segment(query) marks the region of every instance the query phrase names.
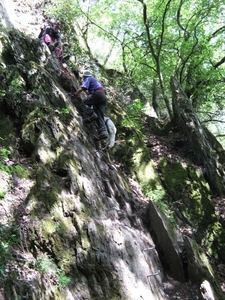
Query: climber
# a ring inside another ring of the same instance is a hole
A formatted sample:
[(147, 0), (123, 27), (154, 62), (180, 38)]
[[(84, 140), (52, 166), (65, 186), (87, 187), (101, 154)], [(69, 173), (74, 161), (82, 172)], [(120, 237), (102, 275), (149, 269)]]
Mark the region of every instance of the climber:
[(39, 39), (41, 39), (44, 32), (46, 28), (46, 27), (51, 26), (53, 25), (50, 20), (47, 20), (40, 28), (40, 32), (38, 36)]
[(105, 91), (102, 85), (97, 79), (93, 77), (90, 71), (87, 70), (83, 72), (83, 82), (74, 95), (76, 97), (83, 91), (89, 92), (89, 96), (82, 101), (81, 106), (82, 110), (88, 115), (88, 118), (84, 119), (84, 123), (88, 123), (94, 121), (95, 119), (98, 125), (98, 131), (99, 133), (98, 140), (100, 140), (108, 138), (108, 134), (104, 119), (104, 113), (106, 108), (107, 102), (107, 98), (105, 92)]
[(45, 42), (48, 46), (51, 52), (53, 52), (54, 51), (56, 55), (61, 61), (65, 60), (65, 58), (63, 58), (63, 54), (61, 36), (59, 31), (60, 27), (60, 22), (58, 21), (52, 24), (49, 22), (48, 22), (47, 26), (44, 27), (38, 37)]

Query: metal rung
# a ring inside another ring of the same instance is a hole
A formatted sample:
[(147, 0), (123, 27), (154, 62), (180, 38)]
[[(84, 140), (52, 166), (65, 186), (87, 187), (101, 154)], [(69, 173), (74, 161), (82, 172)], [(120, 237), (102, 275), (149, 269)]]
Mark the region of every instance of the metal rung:
[(152, 276), (156, 276), (160, 274), (160, 270), (159, 270), (155, 273), (154, 273), (147, 275), (147, 278)]
[(153, 247), (149, 247), (142, 250), (142, 251), (146, 251), (155, 249), (155, 246), (151, 246)]

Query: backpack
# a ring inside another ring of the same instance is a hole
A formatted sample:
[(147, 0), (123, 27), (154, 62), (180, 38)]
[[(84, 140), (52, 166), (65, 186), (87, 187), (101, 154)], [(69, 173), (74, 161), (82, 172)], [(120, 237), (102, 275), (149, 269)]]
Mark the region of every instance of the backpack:
[(39, 35), (38, 36), (39, 39), (41, 39), (45, 31), (46, 27), (50, 26), (54, 26), (53, 25), (49, 20), (47, 23), (43, 24), (43, 26), (41, 26)]

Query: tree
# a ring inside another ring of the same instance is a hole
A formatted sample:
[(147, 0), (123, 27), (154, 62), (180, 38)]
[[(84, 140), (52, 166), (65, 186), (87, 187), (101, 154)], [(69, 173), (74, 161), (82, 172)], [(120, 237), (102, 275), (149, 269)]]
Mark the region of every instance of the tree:
[(162, 114), (167, 114), (170, 120), (173, 118), (170, 84), (170, 77), (175, 76), (181, 84), (187, 95), (191, 100), (201, 119), (210, 124), (208, 115), (215, 114), (222, 121), (222, 113), (224, 105), (224, 66), (225, 60), (223, 52), (223, 43), (225, 36), (225, 27), (222, 23), (224, 4), (222, 0), (214, 1), (198, 0), (194, 3), (186, 0), (151, 1), (137, 0), (135, 6), (133, 1), (128, 0), (124, 1), (100, 0), (82, 2), (77, 0), (75, 5), (70, 1), (54, 0), (57, 14), (62, 14), (57, 8), (63, 6), (63, 13), (65, 21), (72, 25), (90, 57), (95, 59), (106, 68), (113, 68), (121, 72), (139, 87), (151, 102), (151, 90), (153, 85), (157, 85), (157, 106)]

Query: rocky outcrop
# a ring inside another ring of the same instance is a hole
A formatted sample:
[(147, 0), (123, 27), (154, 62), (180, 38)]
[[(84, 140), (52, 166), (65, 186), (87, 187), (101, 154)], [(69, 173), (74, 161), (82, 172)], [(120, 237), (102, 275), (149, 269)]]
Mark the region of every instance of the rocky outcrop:
[(203, 166), (205, 175), (210, 183), (211, 187), (218, 195), (223, 196), (225, 195), (225, 184), (224, 186), (225, 175), (224, 171), (225, 167), (225, 152), (223, 148), (207, 129), (202, 126), (188, 98), (175, 78), (171, 77), (171, 88), (173, 95), (173, 109), (175, 118), (182, 126), (187, 135), (188, 140), (192, 147), (199, 161)]
[[(3, 25), (4, 29), (1, 38), (1, 84), (0, 115), (4, 125), (0, 130), (3, 152), (1, 152), (1, 197), (4, 201), (0, 210), (1, 222), (0, 229), (5, 247), (0, 249), (1, 258), (0, 263), (2, 278), (0, 282), (0, 297), (7, 299), (86, 299), (107, 300), (168, 299), (162, 283), (167, 272), (177, 280), (183, 281), (187, 280), (181, 253), (184, 249), (189, 250), (188, 245), (184, 248), (183, 237), (154, 204), (144, 197), (135, 181), (125, 174), (116, 161), (110, 158), (110, 154), (103, 151), (104, 143), (95, 142), (92, 137), (95, 132), (95, 126), (85, 126), (82, 122), (82, 114), (79, 108), (79, 101), (71, 97), (78, 84), (77, 79), (69, 69), (61, 64), (39, 40), (30, 38), (15, 29), (2, 6), (7, 26)], [(139, 135), (137, 146), (127, 140), (123, 150), (123, 158), (127, 159), (124, 163), (128, 169), (131, 164), (138, 179), (154, 190), (159, 182), (151, 158)], [(194, 281), (195, 253), (188, 252), (188, 258), (193, 264), (189, 271)]]
[[(8, 270), (4, 275), (4, 294), (7, 299), (15, 297), (26, 297), (30, 299), (107, 299), (165, 299), (162, 284), (162, 267), (155, 249), (149, 253), (145, 249), (154, 246), (151, 236), (143, 225), (141, 212), (147, 203), (136, 198), (127, 181), (100, 149), (101, 145), (91, 139), (91, 129), (84, 126), (80, 114), (71, 101), (68, 88), (77, 86), (76, 77), (66, 76), (70, 84), (62, 84), (61, 74), (65, 69), (50, 54), (47, 48), (37, 40), (29, 40), (13, 28), (4, 38), (2, 53), (2, 69), (4, 76), (1, 88), (4, 92), (1, 102), (1, 108), (10, 125), (1, 131), (1, 137), (9, 144), (14, 158), (29, 161), (29, 168), (22, 164), (23, 172), (14, 176), (15, 189), (19, 186), (22, 174), (26, 174), (27, 188), (23, 198), (18, 199), (17, 207), (8, 207), (11, 214), (15, 215), (23, 249), (16, 254), (21, 264), (8, 265)], [(16, 135), (17, 144), (10, 144), (9, 136)], [(9, 198), (10, 188), (4, 187), (5, 199)], [(12, 273), (17, 274), (17, 282), (12, 281)], [(157, 276), (150, 276), (157, 272)]]
[(167, 266), (170, 271), (172, 277), (180, 281), (184, 281), (186, 280), (185, 276), (185, 272), (182, 259), (182, 252), (184, 251), (183, 240), (181, 235), (168, 220), (163, 213), (159, 211), (156, 207), (153, 202), (150, 201), (148, 207), (150, 223), (152, 229), (156, 237), (157, 243), (157, 248), (160, 253), (160, 257), (163, 262), (164, 266)]

